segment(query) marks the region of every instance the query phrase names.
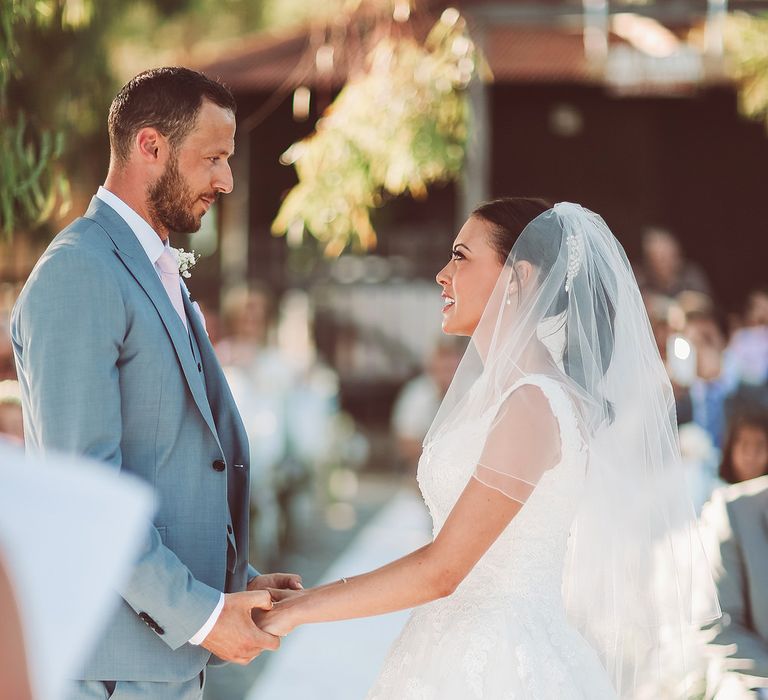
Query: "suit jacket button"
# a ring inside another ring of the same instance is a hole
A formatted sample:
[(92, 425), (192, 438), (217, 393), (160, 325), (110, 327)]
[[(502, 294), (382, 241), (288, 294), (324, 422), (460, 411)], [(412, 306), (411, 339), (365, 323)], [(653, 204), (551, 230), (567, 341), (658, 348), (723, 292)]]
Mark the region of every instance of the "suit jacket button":
[(212, 462), (212, 468), (216, 471), (221, 472), (225, 470), (226, 466), (224, 460), (218, 459)]
[(227, 531), (230, 535), (231, 534), (233, 533), (233, 529), (231, 525), (228, 524), (227, 527)]

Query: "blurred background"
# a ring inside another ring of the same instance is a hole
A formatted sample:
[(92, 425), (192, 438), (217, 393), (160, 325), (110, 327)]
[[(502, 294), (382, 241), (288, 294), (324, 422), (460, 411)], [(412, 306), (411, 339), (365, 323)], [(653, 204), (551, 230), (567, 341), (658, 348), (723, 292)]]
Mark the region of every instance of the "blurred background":
[[(633, 261), (662, 357), (673, 381), (692, 498), (700, 510), (716, 486), (768, 473), (768, 238), (763, 203), (768, 152), (768, 2), (713, 0), (465, 0), (451, 4), (422, 0), (153, 0), (5, 0), (0, 6), (0, 433), (8, 440), (22, 442), (21, 410), (7, 328), (13, 301), (40, 254), (56, 232), (85, 210), (108, 165), (107, 108), (118, 88), (141, 69), (181, 63), (220, 78), (232, 89), (239, 104), (233, 191), (209, 212), (199, 232), (173, 241), (202, 255), (190, 282), (248, 428), (252, 451), (252, 562), (263, 570), (298, 570), (310, 585), (333, 572), (335, 560), (357, 569), (356, 543), (384, 526), (390, 536), (377, 540), (381, 562), (429, 533), (414, 486), (420, 445), (462, 354), (463, 342), (440, 337), (440, 291), (434, 280), (466, 215), (481, 201), (500, 195), (526, 195), (578, 202), (602, 215)], [(275, 698), (258, 684), (272, 661), (263, 658), (249, 668), (212, 671), (208, 698)], [(384, 653), (359, 644), (346, 650), (365, 668), (360, 687), (370, 682)], [(360, 691), (318, 693), (298, 689), (281, 697), (361, 697)], [(380, 644), (398, 629), (370, 631)], [(275, 687), (287, 688), (291, 665)]]

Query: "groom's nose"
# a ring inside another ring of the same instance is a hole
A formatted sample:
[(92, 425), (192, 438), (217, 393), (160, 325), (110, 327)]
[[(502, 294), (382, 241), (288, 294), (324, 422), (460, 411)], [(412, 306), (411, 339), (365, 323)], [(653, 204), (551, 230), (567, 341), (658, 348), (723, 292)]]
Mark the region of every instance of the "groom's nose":
[(234, 184), (231, 168), (228, 162), (223, 162), (220, 168), (216, 168), (216, 173), (212, 185), (213, 189), (218, 193), (227, 194), (232, 191)]

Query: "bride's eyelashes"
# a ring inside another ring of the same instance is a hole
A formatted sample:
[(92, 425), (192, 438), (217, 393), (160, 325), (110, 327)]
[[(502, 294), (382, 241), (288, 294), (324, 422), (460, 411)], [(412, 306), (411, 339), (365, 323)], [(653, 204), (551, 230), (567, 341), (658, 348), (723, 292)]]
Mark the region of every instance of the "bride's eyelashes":
[(460, 260), (465, 259), (465, 255), (458, 250), (459, 249), (454, 248), (452, 251), (451, 256), (453, 260)]

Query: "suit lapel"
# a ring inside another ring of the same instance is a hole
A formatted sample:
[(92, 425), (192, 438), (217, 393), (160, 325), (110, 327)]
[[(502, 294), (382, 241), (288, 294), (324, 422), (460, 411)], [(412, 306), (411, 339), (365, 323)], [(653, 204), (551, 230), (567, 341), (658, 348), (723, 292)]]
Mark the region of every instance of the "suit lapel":
[(85, 216), (97, 222), (105, 231), (115, 245), (117, 256), (142, 288), (156, 309), (167, 331), (191, 393), (196, 404), (217, 442), (219, 440), (212, 414), (194, 358), (191, 351), (188, 333), (172, 304), (169, 297), (147, 255), (133, 232), (124, 220), (110, 207), (95, 196)]
[(235, 553), (248, 551), (248, 498), (242, 495), (250, 493), (250, 474), (249, 470), (250, 458), (248, 437), (239, 412), (223, 371), (201, 320), (185, 290), (182, 295), (192, 334), (196, 340), (202, 363), (210, 406), (216, 418), (217, 431), (226, 448), (225, 454), (232, 460), (227, 471), (227, 495), (230, 514), (230, 522), (235, 530), (228, 532), (228, 537)]
[(194, 307), (187, 292), (183, 291), (182, 295), (185, 309), (190, 325), (190, 331), (194, 334), (200, 354), (206, 383), (208, 401), (211, 409), (217, 417), (217, 426), (220, 435), (226, 435), (238, 441), (231, 445), (236, 463), (244, 464), (248, 461), (244, 452), (244, 447), (247, 443), (247, 437), (234, 400), (209, 338), (197, 311)]

